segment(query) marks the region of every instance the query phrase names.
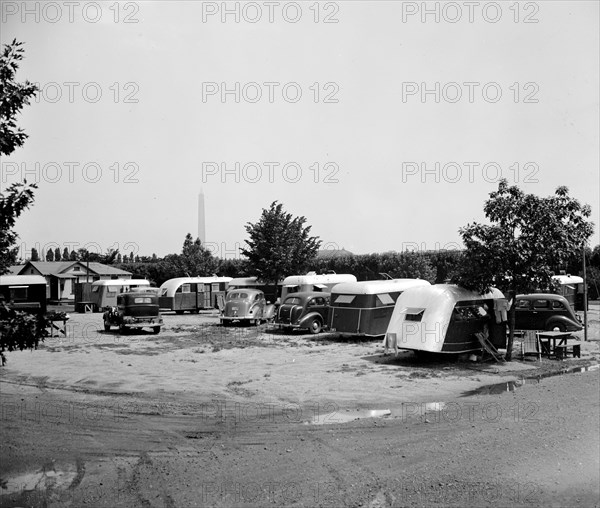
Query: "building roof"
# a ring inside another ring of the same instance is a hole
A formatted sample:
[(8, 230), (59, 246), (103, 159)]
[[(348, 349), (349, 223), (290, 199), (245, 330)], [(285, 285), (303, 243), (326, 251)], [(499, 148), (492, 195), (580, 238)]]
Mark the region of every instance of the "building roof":
[(46, 285), (46, 281), (44, 277), (35, 275), (4, 275), (0, 277), (0, 285), (4, 286), (11, 285), (31, 285), (35, 284)]
[(335, 294), (365, 295), (372, 294), (378, 294), (390, 292), (404, 291), (410, 287), (421, 286), (428, 286), (432, 285), (428, 281), (419, 279), (411, 279), (405, 278), (403, 279), (379, 280), (374, 280), (354, 282), (347, 282), (338, 284), (334, 286), (331, 292)]
[[(46, 261), (28, 261), (25, 265), (21, 265), (18, 273), (21, 273), (30, 265), (42, 275), (46, 276), (63, 274), (69, 271), (76, 265), (83, 267), (85, 269), (87, 263), (80, 261), (56, 261), (52, 262)], [(89, 262), (89, 272), (99, 275), (131, 275), (131, 272), (126, 271), (107, 265), (95, 262)]]

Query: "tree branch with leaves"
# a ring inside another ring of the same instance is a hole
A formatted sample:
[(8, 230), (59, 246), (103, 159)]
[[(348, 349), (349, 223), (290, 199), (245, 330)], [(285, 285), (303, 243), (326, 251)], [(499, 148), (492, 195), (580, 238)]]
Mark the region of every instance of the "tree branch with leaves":
[[(484, 207), (484, 212), (490, 224), (471, 223), (459, 230), (466, 249), (461, 270), (455, 275), (454, 282), (483, 293), (493, 286), (501, 290), (513, 302), (516, 295), (529, 293), (539, 290), (550, 290), (555, 269), (567, 262), (579, 253), (593, 233), (593, 224), (588, 220), (592, 209), (570, 196), (566, 187), (559, 187), (553, 196), (543, 198), (532, 194), (526, 194), (516, 186), (509, 186), (507, 180), (501, 180), (497, 191), (492, 192)], [(511, 360), (515, 322), (515, 309), (512, 305), (509, 312), (509, 334), (507, 348), (507, 359)]]
[(263, 209), (260, 219), (255, 223), (247, 223), (245, 227), (249, 237), (245, 242), (248, 248), (241, 248), (241, 253), (247, 258), (250, 269), (258, 278), (266, 283), (277, 284), (284, 276), (303, 273), (315, 258), (321, 243), (318, 237), (310, 236), (311, 226), (305, 226), (307, 219), (303, 216), (295, 217), (284, 210), (282, 204), (274, 201), (268, 209)]

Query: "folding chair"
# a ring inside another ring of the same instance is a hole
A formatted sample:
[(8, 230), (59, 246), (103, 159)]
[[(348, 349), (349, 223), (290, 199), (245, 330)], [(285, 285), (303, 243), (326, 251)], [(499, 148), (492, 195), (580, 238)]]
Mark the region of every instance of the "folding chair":
[(521, 345), (521, 359), (524, 359), (525, 355), (532, 354), (537, 355), (539, 361), (541, 361), (541, 346), (540, 341), (537, 330), (526, 330), (523, 335)]

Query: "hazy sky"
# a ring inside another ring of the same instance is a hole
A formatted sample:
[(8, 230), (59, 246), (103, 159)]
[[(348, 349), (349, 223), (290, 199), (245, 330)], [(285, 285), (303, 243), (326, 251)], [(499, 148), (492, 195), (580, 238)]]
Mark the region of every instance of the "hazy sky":
[[(34, 246), (117, 248), (143, 255), (179, 252), (187, 231), (197, 236), (198, 192), (205, 193), (207, 241), (216, 255), (230, 257), (246, 237), (244, 223), (258, 220), (261, 210), (277, 199), (293, 214), (304, 215), (326, 247), (340, 246), (356, 253), (411, 249), (453, 248), (459, 244), (458, 228), (474, 220), (483, 221), (482, 205), (501, 175), (527, 192), (549, 196), (559, 184), (568, 186), (572, 195), (593, 207), (593, 222), (599, 221), (599, 5), (598, 1), (462, 2), (339, 1), (335, 2), (202, 2), (198, 1), (104, 2), (27, 2), (2, 0), (2, 44), (15, 38), (26, 43), (26, 55), (17, 77), (40, 83), (42, 94), (22, 114), (19, 123), (30, 136), (24, 147), (2, 160), (1, 189), (24, 178), (40, 181), (34, 206), (16, 223), (24, 255)], [(591, 245), (600, 243), (597, 226)]]

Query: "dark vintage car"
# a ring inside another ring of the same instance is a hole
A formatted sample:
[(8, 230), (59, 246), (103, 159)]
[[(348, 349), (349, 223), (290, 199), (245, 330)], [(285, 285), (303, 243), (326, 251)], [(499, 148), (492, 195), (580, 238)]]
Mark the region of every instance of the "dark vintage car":
[(225, 326), (232, 322), (237, 321), (241, 323), (258, 324), (262, 321), (270, 321), (274, 318), (275, 312), (274, 305), (267, 303), (264, 293), (260, 290), (251, 288), (243, 289), (235, 289), (228, 292), (225, 299), (225, 304), (220, 319), (221, 324)]
[(583, 330), (582, 324), (565, 297), (555, 294), (547, 294), (541, 293), (539, 294), (517, 295), (515, 302), (515, 329), (525, 330), (566, 331), (572, 332)]
[(309, 291), (311, 292), (300, 292), (294, 293), (286, 297), (279, 309), (276, 321), (280, 328), (289, 329), (296, 328), (307, 329), (314, 334), (321, 332), (325, 323), (327, 323), (329, 308), (330, 293)]
[(117, 306), (109, 308), (103, 315), (104, 325), (105, 331), (109, 331), (113, 326), (118, 326), (121, 333), (126, 333), (129, 329), (142, 328), (151, 328), (154, 333), (158, 334), (163, 323), (163, 320), (159, 310), (158, 296), (156, 292), (135, 291), (118, 295), (117, 300)]

